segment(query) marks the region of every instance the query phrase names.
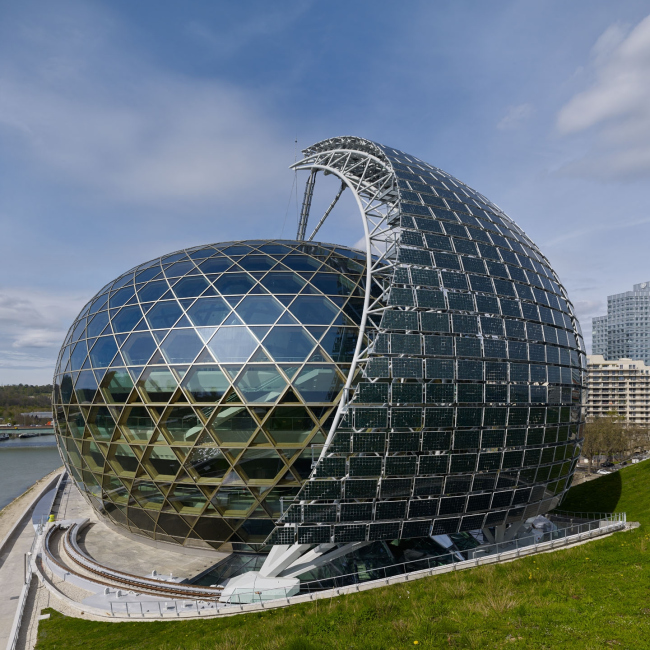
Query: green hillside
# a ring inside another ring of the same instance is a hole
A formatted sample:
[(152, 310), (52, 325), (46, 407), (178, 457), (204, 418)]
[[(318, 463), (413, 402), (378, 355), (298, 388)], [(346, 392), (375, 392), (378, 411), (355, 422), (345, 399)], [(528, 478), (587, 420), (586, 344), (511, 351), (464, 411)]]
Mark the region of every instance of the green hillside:
[(214, 650), (323, 650), (327, 649), (384, 650), (407, 648), (462, 648), (475, 649), (518, 648), (546, 650), (614, 648), (636, 650), (650, 647), (650, 460), (573, 488), (561, 509), (580, 511), (627, 511), (629, 520), (641, 521), (641, 528), (564, 550), (531, 557), (498, 566), (484, 567), (304, 605), (218, 620), (141, 623), (100, 623), (68, 618), (48, 609), (51, 619), (41, 622), (36, 650), (79, 648), (98, 650)]

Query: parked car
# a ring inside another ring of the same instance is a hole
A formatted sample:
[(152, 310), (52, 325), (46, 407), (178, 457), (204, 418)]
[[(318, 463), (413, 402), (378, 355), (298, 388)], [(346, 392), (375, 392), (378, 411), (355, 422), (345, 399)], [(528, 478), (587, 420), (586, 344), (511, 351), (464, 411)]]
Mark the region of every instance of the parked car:
[(615, 464), (613, 462), (608, 461), (601, 463), (600, 467), (601, 466), (603, 468), (609, 468), (614, 467)]
[(602, 475), (607, 475), (613, 473), (610, 471), (605, 469), (601, 469), (597, 471), (597, 474)]

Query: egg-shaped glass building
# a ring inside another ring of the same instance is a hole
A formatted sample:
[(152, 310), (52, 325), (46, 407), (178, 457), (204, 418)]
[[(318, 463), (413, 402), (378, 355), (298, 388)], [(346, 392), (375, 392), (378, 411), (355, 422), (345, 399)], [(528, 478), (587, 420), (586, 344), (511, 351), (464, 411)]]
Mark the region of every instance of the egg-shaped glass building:
[[(138, 266), (105, 287), (84, 308), (66, 336), (55, 374), (56, 431), (63, 459), (80, 489), (96, 510), (123, 529), (159, 541), (204, 548), (246, 550), (278, 545), (338, 544), (423, 537), (480, 530), (497, 540), (520, 522), (555, 508), (570, 485), (582, 439), (585, 349), (572, 305), (547, 259), (515, 223), (485, 197), (443, 171), (402, 152), (358, 138), (342, 137), (316, 143), (294, 167), (309, 172), (297, 238), (292, 241), (237, 241), (179, 251)], [(363, 251), (311, 241), (344, 190), (354, 195), (365, 234)], [(342, 187), (309, 238), (306, 231), (315, 183), (320, 173), (336, 175)]]

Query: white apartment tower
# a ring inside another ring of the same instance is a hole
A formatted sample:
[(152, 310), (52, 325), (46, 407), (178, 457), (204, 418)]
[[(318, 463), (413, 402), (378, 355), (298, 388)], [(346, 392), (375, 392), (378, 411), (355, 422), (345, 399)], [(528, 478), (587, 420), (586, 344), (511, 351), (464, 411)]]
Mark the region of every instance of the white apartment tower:
[(624, 417), (627, 423), (647, 426), (650, 422), (650, 368), (642, 361), (637, 361), (627, 358), (622, 358), (614, 360), (607, 360), (601, 355), (591, 355), (587, 357), (588, 362), (587, 383), (588, 390), (587, 411), (587, 418), (591, 419), (605, 415), (609, 412), (615, 412)]

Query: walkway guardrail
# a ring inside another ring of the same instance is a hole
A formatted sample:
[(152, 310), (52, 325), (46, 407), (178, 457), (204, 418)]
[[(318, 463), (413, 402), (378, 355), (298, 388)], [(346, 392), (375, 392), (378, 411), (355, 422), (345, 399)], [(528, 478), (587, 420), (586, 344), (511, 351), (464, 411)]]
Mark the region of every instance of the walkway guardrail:
[(43, 532), (49, 515), (42, 515), (35, 527), (35, 535), (30, 548), (29, 552), (24, 555), (24, 583), (18, 601), (17, 609), (7, 643), (6, 650), (15, 650), (18, 640), (28, 594), (33, 574), (32, 559), (37, 554)]
[[(535, 533), (510, 541), (478, 546), (472, 549), (450, 551), (439, 555), (395, 564), (384, 567), (371, 568), (345, 575), (300, 583), (300, 594), (318, 592), (378, 580), (385, 580), (391, 577), (453, 565), (457, 565), (480, 558), (495, 558), (494, 562), (500, 562), (505, 554), (510, 558), (537, 552), (541, 546), (583, 535), (595, 530), (602, 531), (604, 522), (607, 528), (613, 525), (618, 529), (626, 525), (626, 513), (608, 513), (607, 518), (572, 525), (552, 531)], [(238, 592), (229, 597), (227, 602), (238, 604), (262, 600), (263, 592), (251, 590), (247, 592)], [(249, 599), (255, 595), (254, 601)]]
[[(529, 555), (554, 550), (624, 529), (627, 522), (626, 513), (607, 513), (605, 518), (572, 524), (563, 528), (550, 531), (534, 531), (521, 539), (480, 546), (462, 551), (456, 550), (435, 556), (325, 579), (304, 582), (298, 595), (291, 596), (287, 588), (283, 596), (277, 597), (281, 589), (275, 588), (269, 591), (252, 589), (240, 590), (227, 597), (194, 599), (161, 596), (155, 600), (144, 600), (135, 592), (122, 593), (106, 600), (105, 610), (94, 609), (97, 615), (119, 618), (147, 618), (154, 619), (229, 615), (242, 612), (264, 610), (341, 595), (484, 565), (505, 562)], [(87, 612), (94, 608), (78, 604)], [(568, 513), (576, 520), (576, 513)]]

